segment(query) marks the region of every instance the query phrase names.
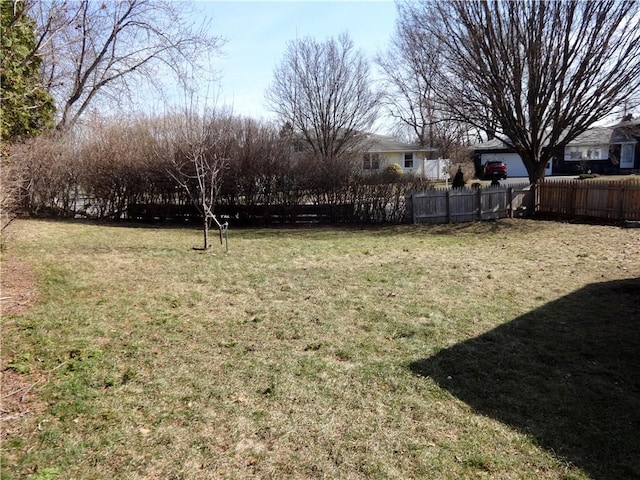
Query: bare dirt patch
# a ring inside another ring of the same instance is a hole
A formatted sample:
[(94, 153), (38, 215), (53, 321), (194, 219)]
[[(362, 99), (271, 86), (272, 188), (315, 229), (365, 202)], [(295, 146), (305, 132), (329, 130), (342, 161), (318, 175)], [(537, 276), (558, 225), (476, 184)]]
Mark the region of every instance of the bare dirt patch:
[(14, 317), (27, 312), (37, 298), (37, 293), (35, 277), (29, 264), (11, 258), (3, 260), (0, 266), (0, 314), (2, 319), (1, 330), (2, 345), (0, 367), (0, 421), (1, 429), (0, 439), (2, 443), (9, 438), (20, 433), (24, 434), (31, 429), (29, 417), (43, 408), (38, 402), (34, 391), (36, 387), (44, 381), (44, 377), (27, 371), (17, 371), (9, 364), (13, 361), (11, 353), (5, 347), (5, 342), (8, 337), (12, 336), (15, 330)]
[(3, 261), (0, 265), (0, 314), (4, 317), (8, 315), (18, 315), (23, 313), (35, 302), (37, 295), (35, 277), (30, 266), (23, 262), (11, 258)]

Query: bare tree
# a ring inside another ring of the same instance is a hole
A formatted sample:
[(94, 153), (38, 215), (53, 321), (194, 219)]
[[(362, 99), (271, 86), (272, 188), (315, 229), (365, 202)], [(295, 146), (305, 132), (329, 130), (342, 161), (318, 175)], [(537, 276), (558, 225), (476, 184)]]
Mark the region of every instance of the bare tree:
[[(448, 106), (447, 97), (448, 90), (441, 74), (444, 61), (440, 39), (436, 33), (438, 29), (438, 17), (418, 4), (406, 0), (398, 5), (398, 20), (388, 48), (385, 52), (377, 55), (376, 61), (384, 76), (383, 103), (389, 116), (396, 121), (396, 135), (410, 142), (417, 141), (418, 145), (438, 148), (440, 156), (452, 158), (459, 146), (468, 143), (469, 131), (473, 128), (462, 119), (453, 114)], [(428, 23), (429, 28), (415, 28)], [(491, 131), (486, 134), (491, 137)]]
[(266, 98), (272, 110), (279, 115), (281, 122), (291, 125), (296, 135), (300, 135), (311, 153), (325, 164), (331, 164), (347, 152), (374, 123), (380, 102), (380, 94), (372, 90), (369, 63), (362, 53), (354, 49), (353, 41), (345, 34), (341, 34), (337, 40), (332, 38), (322, 42), (309, 38), (289, 42), (282, 62), (275, 68), (273, 82), (266, 92)]
[[(638, 1), (604, 1), (590, 2), (563, 0), (550, 2), (528, 0), (516, 2), (505, 0), (493, 1), (470, 0), (463, 2), (452, 1), (436, 3), (424, 2), (420, 6), (425, 16), (431, 11), (436, 12), (442, 28), (438, 33), (443, 47), (451, 107), (458, 117), (482, 129), (497, 122), (499, 136), (522, 157), (532, 184), (544, 178), (545, 167), (556, 149), (563, 147), (596, 122), (607, 117), (626, 104), (627, 108), (637, 105), (640, 85), (640, 15)], [(429, 25), (413, 23), (413, 28), (424, 29)]]
[(220, 242), (227, 226), (219, 222), (215, 216), (214, 211), (222, 183), (222, 174), (228, 164), (232, 148), (233, 135), (229, 132), (233, 123), (231, 117), (218, 114), (214, 112), (200, 115), (191, 111), (170, 118), (170, 122), (164, 128), (165, 139), (164, 144), (160, 146), (160, 151), (169, 156), (171, 167), (168, 173), (187, 194), (201, 215), (203, 223), (203, 250), (210, 248), (209, 231), (214, 222), (220, 231)]
[(183, 3), (159, 0), (113, 0), (104, 2), (88, 0), (55, 0), (47, 1), (27, 0), (30, 6), (29, 13), (37, 20), (39, 34), (36, 49), (43, 59), (42, 74), (49, 91), (56, 99), (59, 116), (57, 127), (63, 129), (74, 125), (91, 104), (101, 98), (118, 105), (125, 98), (134, 96), (137, 82), (144, 81), (147, 88), (151, 85), (162, 87), (157, 82), (161, 72), (172, 71), (182, 78), (184, 68), (197, 69), (200, 77), (206, 78), (208, 66), (199, 62), (208, 55), (218, 53), (222, 43), (221, 38), (207, 34), (206, 24), (196, 25), (188, 21), (190, 9)]

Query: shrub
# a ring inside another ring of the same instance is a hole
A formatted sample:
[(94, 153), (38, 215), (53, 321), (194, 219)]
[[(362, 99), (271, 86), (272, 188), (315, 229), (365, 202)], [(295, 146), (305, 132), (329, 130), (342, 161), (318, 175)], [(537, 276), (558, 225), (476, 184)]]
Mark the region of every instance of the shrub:
[(454, 177), (452, 185), (453, 188), (464, 188), (465, 184), (464, 175), (460, 166), (459, 166), (457, 171)]
[(392, 183), (398, 181), (402, 176), (404, 172), (401, 166), (397, 163), (394, 163), (386, 167), (384, 171), (384, 179)]
[(73, 216), (75, 205), (79, 202), (78, 177), (82, 166), (77, 157), (77, 140), (70, 132), (63, 134), (52, 132), (31, 139), (21, 144), (12, 145), (11, 154), (12, 172), (16, 181), (21, 182), (20, 189), (20, 206), (23, 210), (32, 214), (42, 214), (66, 216)]
[(598, 174), (592, 173), (581, 173), (578, 178), (581, 180), (588, 179), (598, 178), (599, 176)]

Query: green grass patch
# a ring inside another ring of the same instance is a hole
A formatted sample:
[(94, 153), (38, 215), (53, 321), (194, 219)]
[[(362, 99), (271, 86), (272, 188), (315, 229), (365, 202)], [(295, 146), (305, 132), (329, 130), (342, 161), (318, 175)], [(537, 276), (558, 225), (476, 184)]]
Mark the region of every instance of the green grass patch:
[[(27, 312), (3, 317), (2, 369), (31, 387), (28, 396), (5, 389), (7, 420), (3, 441), (2, 478), (128, 478), (392, 478), (611, 479), (640, 474), (640, 442), (626, 427), (638, 424), (638, 412), (626, 407), (638, 401), (638, 366), (628, 354), (640, 338), (633, 321), (637, 296), (634, 280), (640, 277), (640, 231), (596, 226), (507, 220), (477, 224), (427, 227), (335, 228), (231, 230), (228, 254), (216, 246), (208, 253), (191, 250), (201, 241), (199, 230), (143, 228), (35, 221), (17, 221), (7, 255), (30, 265), (37, 277), (39, 300)], [(626, 336), (618, 337), (617, 318), (623, 318)], [(621, 407), (600, 404), (598, 398), (616, 400)], [(12, 407), (28, 413), (11, 416)]]

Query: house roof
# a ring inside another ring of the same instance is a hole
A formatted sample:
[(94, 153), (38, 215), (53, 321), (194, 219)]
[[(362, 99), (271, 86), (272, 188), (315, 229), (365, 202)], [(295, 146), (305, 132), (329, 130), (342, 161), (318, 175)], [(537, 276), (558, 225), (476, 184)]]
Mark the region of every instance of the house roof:
[[(566, 145), (568, 146), (596, 146), (626, 143), (638, 143), (640, 136), (640, 120), (637, 119), (610, 126), (603, 126), (593, 127), (584, 132)], [(503, 141), (498, 138), (493, 138), (495, 139), (474, 145), (473, 149), (477, 151), (502, 150), (512, 150)]]
[(640, 139), (640, 119), (633, 120), (622, 122), (614, 126), (611, 138), (610, 143), (637, 143)]
[(490, 140), (480, 143), (475, 144), (472, 146), (473, 150), (479, 151), (500, 150), (511, 150), (511, 147), (509, 147), (500, 139), (496, 137)]
[(632, 121), (621, 122), (612, 126), (598, 127), (592, 127), (572, 141), (568, 143), (568, 146), (577, 146), (606, 145), (628, 143), (638, 143), (638, 138), (640, 138), (640, 120), (630, 120)]
[(367, 134), (364, 140), (363, 146), (365, 151), (373, 153), (389, 153), (396, 152), (400, 153), (405, 152), (429, 152), (436, 151), (436, 148), (421, 146), (414, 144), (405, 143), (397, 141), (390, 136), (377, 134)]
[[(567, 144), (568, 146), (595, 145), (608, 145), (613, 131), (613, 127), (593, 127), (577, 137), (577, 138)], [(496, 138), (473, 146), (474, 150), (478, 151), (499, 150), (513, 150), (508, 146), (499, 138)]]
[(614, 130), (613, 127), (592, 127), (578, 136), (567, 144), (567, 146), (592, 146), (609, 145), (611, 143), (611, 137)]

